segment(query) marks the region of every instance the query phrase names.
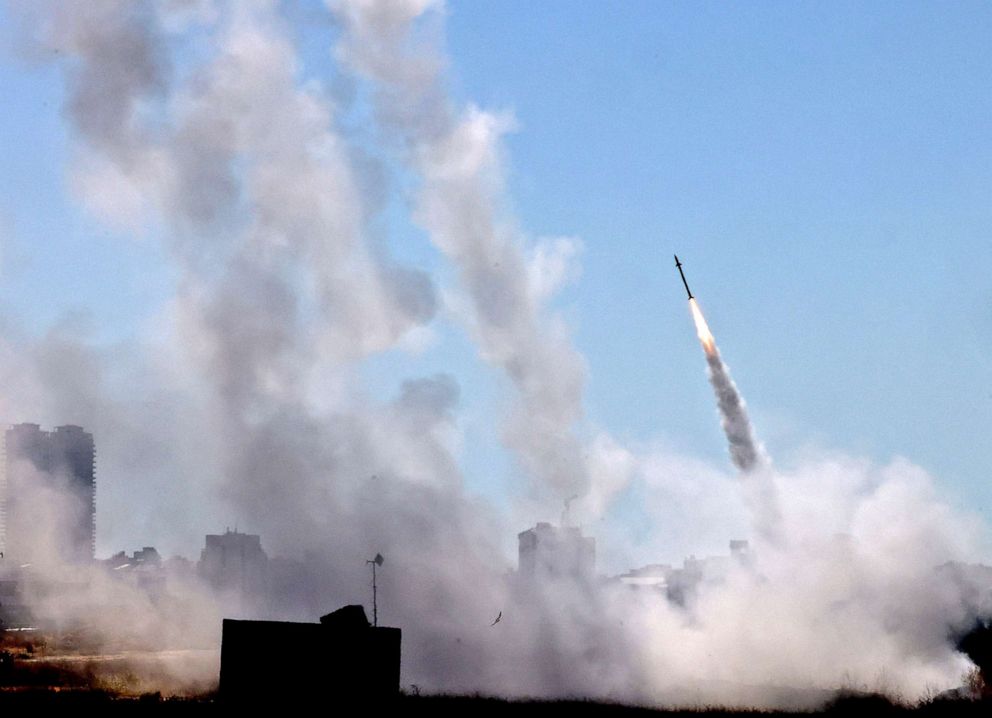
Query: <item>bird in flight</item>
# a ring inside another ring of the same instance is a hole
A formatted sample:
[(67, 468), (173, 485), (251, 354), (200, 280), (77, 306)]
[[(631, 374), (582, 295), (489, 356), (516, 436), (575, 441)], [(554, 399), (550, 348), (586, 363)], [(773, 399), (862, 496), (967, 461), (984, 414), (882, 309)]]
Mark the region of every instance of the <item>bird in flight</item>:
[(501, 610), (491, 625), (491, 627), (494, 626), (501, 621), (502, 614)]

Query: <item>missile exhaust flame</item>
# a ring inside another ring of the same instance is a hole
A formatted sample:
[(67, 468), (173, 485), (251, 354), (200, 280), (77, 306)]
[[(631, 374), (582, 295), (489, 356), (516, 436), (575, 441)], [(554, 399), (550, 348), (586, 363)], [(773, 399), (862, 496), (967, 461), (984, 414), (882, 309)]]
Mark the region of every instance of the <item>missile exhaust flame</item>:
[[(745, 483), (745, 489), (759, 535), (770, 543), (779, 543), (781, 535), (781, 519), (775, 487), (769, 472), (770, 462), (762, 446), (755, 436), (744, 402), (727, 366), (722, 360), (713, 335), (697, 302), (690, 294), (689, 305), (698, 336), (706, 356), (709, 380), (716, 397), (722, 425), (727, 441), (732, 462), (741, 473), (750, 478)], [(685, 284), (685, 276), (676, 256), (677, 266)]]
[(709, 371), (709, 379), (715, 393), (724, 431), (728, 441), (731, 457), (734, 464), (740, 471), (747, 473), (768, 464), (763, 449), (754, 434), (753, 428), (747, 413), (745, 403), (736, 385), (730, 375), (729, 369), (722, 359), (706, 320), (695, 299), (690, 299), (689, 303), (699, 339), (705, 352)]
[(698, 337), (707, 355), (710, 356), (716, 352), (715, 340), (709, 328), (705, 318), (695, 299), (693, 298), (688, 301), (695, 325)]

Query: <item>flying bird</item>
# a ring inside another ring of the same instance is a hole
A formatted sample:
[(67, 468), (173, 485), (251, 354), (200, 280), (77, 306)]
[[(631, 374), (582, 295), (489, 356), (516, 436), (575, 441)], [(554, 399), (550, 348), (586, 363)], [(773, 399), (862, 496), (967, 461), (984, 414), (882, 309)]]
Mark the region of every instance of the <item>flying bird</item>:
[(494, 626), (501, 621), (502, 614), (501, 610), (499, 613), (493, 622), (492, 621), (491, 627)]

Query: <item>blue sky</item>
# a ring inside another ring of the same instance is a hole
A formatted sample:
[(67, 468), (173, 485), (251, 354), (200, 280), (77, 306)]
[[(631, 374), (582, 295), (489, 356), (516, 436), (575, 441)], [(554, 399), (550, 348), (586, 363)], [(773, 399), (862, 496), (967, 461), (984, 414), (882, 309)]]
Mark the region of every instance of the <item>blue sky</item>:
[(765, 439), (779, 460), (810, 443), (884, 459), (902, 453), (936, 473), (948, 490), (977, 509), (992, 508), (986, 438), (991, 416), (992, 283), (986, 270), (992, 259), (992, 51), (992, 8), (982, 3), (627, 3), (623, 4), (513, 3), (452, 5), (448, 37), (461, 92), (482, 104), (511, 107), (522, 128), (508, 140), (515, 200), (524, 224), (531, 232), (575, 234), (585, 242), (583, 278), (562, 297), (591, 370), (592, 416), (618, 433), (642, 439), (661, 434), (678, 445), (717, 458), (723, 449), (671, 254), (677, 251)]
[[(589, 365), (588, 411), (591, 421), (632, 442), (660, 442), (701, 457), (723, 462), (727, 454), (672, 254), (677, 252), (770, 452), (783, 464), (810, 447), (841, 450), (884, 461), (901, 454), (932, 471), (953, 502), (992, 513), (992, 448), (987, 440), (992, 419), (992, 113), (992, 6), (987, 3), (839, 2), (688, 3), (451, 2), (448, 6), (447, 41), (453, 90), (459, 100), (514, 113), (519, 128), (506, 139), (511, 199), (520, 224), (531, 237), (567, 235), (583, 241), (582, 274), (556, 301)], [(85, 313), (98, 341), (111, 342), (137, 335), (171, 293), (173, 279), (157, 241), (116, 235), (86, 217), (67, 190), (64, 174), (68, 145), (59, 75), (49, 66), (25, 63), (7, 51), (0, 67), (0, 258), (0, 304), (5, 315), (38, 334), (69, 313)], [(483, 414), (500, 391), (459, 332), (443, 326), (437, 350), (403, 364), (405, 375), (445, 370), (459, 375), (468, 416)], [(309, 73), (327, 82), (334, 76), (327, 49), (331, 27), (318, 23), (300, 30)], [(408, 260), (445, 278), (447, 270), (427, 241), (394, 241)], [(467, 461), (472, 474), (503, 462), (491, 436), (478, 435), (479, 455)], [(397, 363), (387, 358), (370, 366), (369, 375), (399, 381)]]

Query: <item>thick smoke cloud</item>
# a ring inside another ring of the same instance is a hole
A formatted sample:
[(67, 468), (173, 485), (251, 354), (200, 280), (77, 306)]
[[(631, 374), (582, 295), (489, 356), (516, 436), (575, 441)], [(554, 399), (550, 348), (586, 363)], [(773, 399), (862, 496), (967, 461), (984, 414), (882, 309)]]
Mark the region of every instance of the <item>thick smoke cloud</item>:
[[(304, 579), (286, 588), (267, 614), (310, 619), (343, 603), (369, 603), (366, 559), (381, 551), (380, 619), (404, 629), (403, 682), (429, 690), (480, 691), (505, 695), (580, 695), (675, 703), (811, 704), (845, 682), (911, 696), (957, 683), (968, 663), (949, 645), (948, 631), (982, 609), (967, 586), (936, 580), (935, 565), (973, 556), (982, 531), (941, 504), (926, 474), (901, 459), (883, 467), (828, 456), (776, 471), (764, 460), (735, 387), (715, 351), (709, 364), (736, 466), (745, 473), (743, 500), (735, 475), (662, 449), (628, 446), (584, 424), (582, 392), (588, 368), (551, 304), (557, 286), (574, 276), (579, 241), (564, 238), (531, 244), (506, 207), (500, 140), (511, 120), (452, 100), (444, 84), (443, 7), (433, 1), (332, 1), (337, 67), (373, 97), (375, 148), (341, 130), (346, 113), (308, 74), (278, 3), (172, 2), (105, 2), (20, 5), (38, 43), (59, 50), (73, 150), (68, 176), (79, 202), (98, 219), (164, 245), (176, 276), (175, 293), (138, 347), (104, 352), (83, 334), (58, 331), (36, 340), (7, 329), (0, 350), (1, 375), (30, 377), (2, 398), (4, 417), (92, 427), (102, 451), (97, 481), (150, 506), (166, 505), (174, 531), (207, 533), (235, 523), (261, 535), (269, 553), (304, 559)], [(462, 313), (481, 357), (510, 382), (513, 400), (501, 432), (533, 487), (526, 523), (470, 494), (463, 485), (458, 380), (447, 373), (400, 379), (390, 392), (362, 386), (362, 363), (383, 352), (402, 352), (410, 338), (443, 318), (438, 305), (455, 290), (392, 257), (378, 237), (378, 220), (409, 180), (413, 218), (455, 270), (467, 310)], [(646, 564), (696, 541), (700, 551), (723, 548), (730, 528), (756, 527), (757, 548), (750, 563), (733, 564), (680, 607), (658, 592), (582, 578), (529, 585), (513, 576), (502, 542), (574, 493), (582, 494), (584, 516), (608, 516), (618, 494), (629, 499), (621, 524), (597, 523), (601, 553)], [(178, 632), (167, 628), (174, 614), (145, 610), (141, 596), (94, 578), (90, 606), (121, 604), (148, 618), (143, 633), (167, 646)], [(207, 597), (195, 614), (196, 634), (214, 640), (220, 606)], [(778, 498), (767, 516), (749, 491), (756, 486)]]
[(444, 90), (437, 28), (423, 24), (439, 20), (428, 12), (438, 4), (422, 1), (375, 3), (336, 1), (328, 3), (344, 27), (336, 56), (372, 84), (379, 120), (401, 143), (400, 159), (421, 180), (416, 195), (415, 219), (427, 230), (433, 243), (456, 266), (471, 306), (469, 321), (483, 357), (503, 372), (516, 390), (517, 401), (503, 427), (505, 440), (543, 493), (550, 487), (558, 500), (590, 490), (589, 451), (577, 433), (583, 414), (583, 390), (586, 364), (571, 343), (563, 323), (544, 304), (547, 293), (535, 278), (541, 266), (560, 264), (576, 252), (576, 241), (563, 239), (542, 245), (534, 257), (528, 257), (521, 234), (505, 210), (498, 138), (513, 125), (509, 119), (470, 106), (459, 112)]

